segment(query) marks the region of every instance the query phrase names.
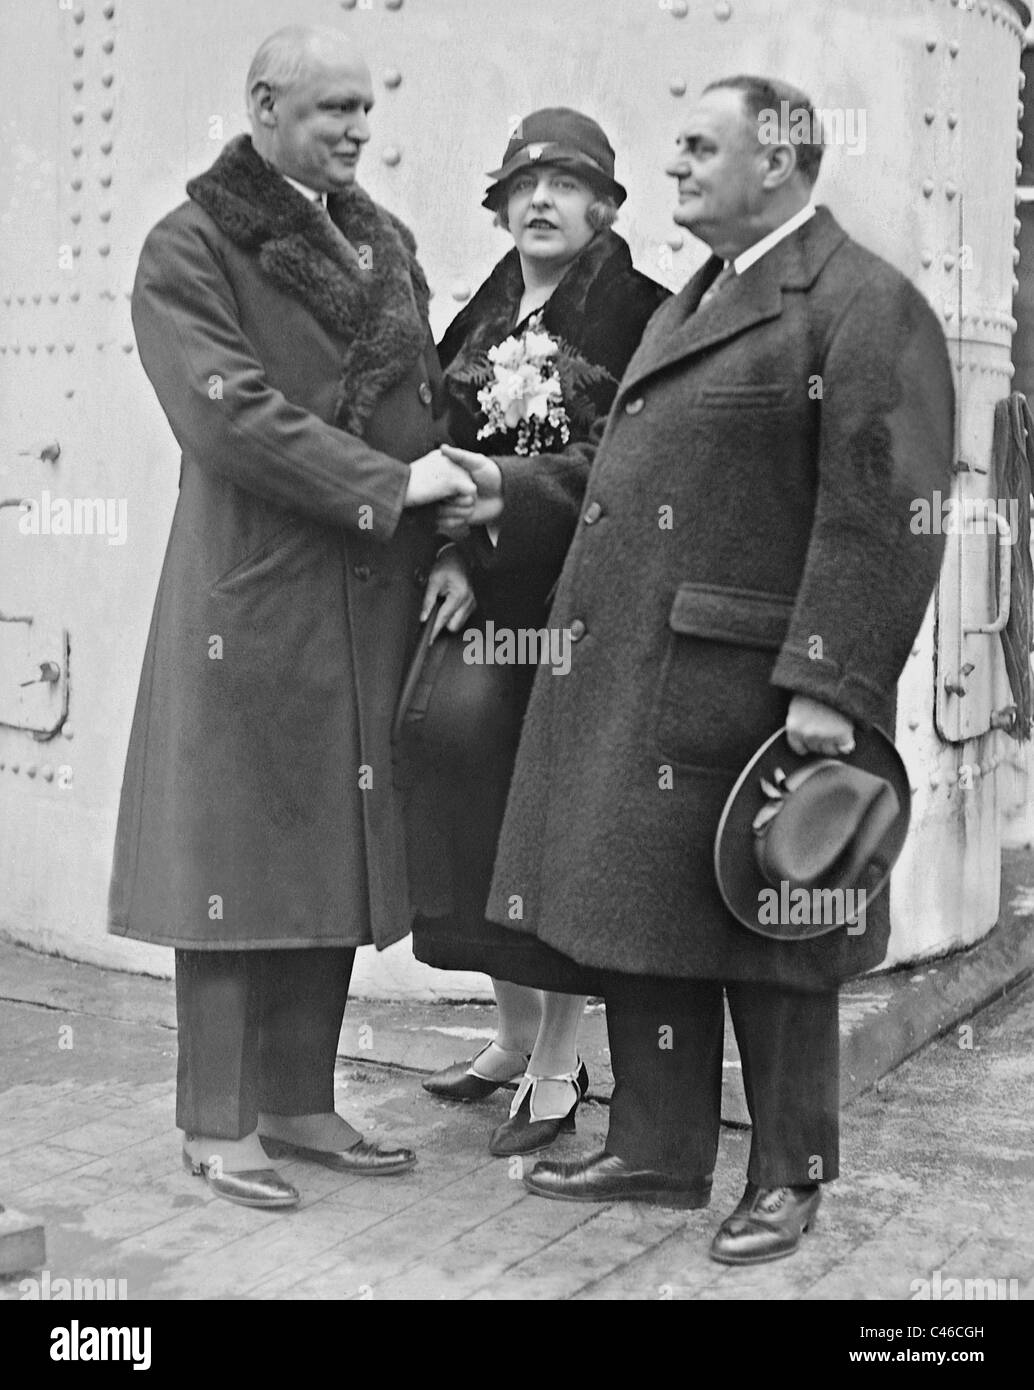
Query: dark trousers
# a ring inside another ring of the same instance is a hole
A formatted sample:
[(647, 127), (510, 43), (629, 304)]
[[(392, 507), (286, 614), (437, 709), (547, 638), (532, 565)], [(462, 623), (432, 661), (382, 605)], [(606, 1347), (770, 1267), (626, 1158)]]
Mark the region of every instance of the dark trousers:
[(355, 951), (343, 948), (297, 949), (175, 952), (178, 1050), (176, 1124), (188, 1134), (231, 1140), (243, 1138), (256, 1128), (259, 1111), (282, 1115), (322, 1113), (334, 1110), (334, 1065)]
[(690, 1178), (711, 1175), (718, 1151), (723, 1066), (724, 990), (727, 994), (743, 1068), (744, 1087), (753, 1128), (747, 1179), (762, 1187), (798, 1185), (837, 1177), (839, 1153), (839, 1037), (837, 992), (807, 993), (771, 985), (608, 975), (604, 995), (615, 1084), (606, 1149), (634, 1165)]

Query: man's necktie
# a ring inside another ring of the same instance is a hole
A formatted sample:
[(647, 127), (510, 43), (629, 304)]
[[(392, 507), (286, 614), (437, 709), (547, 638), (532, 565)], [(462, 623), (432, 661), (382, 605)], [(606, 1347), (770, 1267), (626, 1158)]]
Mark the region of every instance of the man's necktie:
[(736, 277), (736, 272), (733, 264), (730, 260), (722, 269), (718, 275), (702, 296), (697, 307), (697, 313), (711, 303), (731, 280)]

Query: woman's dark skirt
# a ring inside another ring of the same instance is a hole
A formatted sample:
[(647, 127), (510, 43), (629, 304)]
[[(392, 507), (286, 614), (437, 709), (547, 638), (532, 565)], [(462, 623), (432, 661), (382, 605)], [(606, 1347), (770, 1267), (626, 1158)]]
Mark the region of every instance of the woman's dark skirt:
[(591, 995), (602, 993), (602, 984), (595, 973), (530, 935), (486, 920), (484, 915), (513, 763), (512, 755), (474, 776), (427, 775), (422, 781), (414, 807), (419, 827), (417, 854), (424, 862), (417, 876), (436, 881), (443, 901), (452, 901), (452, 911), (441, 915), (417, 914), (413, 928), (413, 953), (419, 961), (439, 969), (481, 972), (499, 979), (552, 992)]

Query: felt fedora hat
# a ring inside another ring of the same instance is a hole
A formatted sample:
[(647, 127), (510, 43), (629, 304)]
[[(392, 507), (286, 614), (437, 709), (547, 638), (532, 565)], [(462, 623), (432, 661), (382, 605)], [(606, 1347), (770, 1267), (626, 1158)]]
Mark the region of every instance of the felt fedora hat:
[(538, 165), (554, 165), (569, 168), (593, 187), (610, 195), (619, 207), (625, 200), (628, 192), (614, 177), (615, 165), (614, 151), (602, 128), (592, 119), (570, 108), (542, 108), (523, 119), (509, 141), (500, 167), (487, 173), (495, 181), (485, 195), (482, 205), (495, 211), (503, 195), (504, 185), (511, 176), (524, 169)]
[(791, 750), (783, 727), (763, 744), (740, 775), (725, 804), (716, 835), (714, 857), (718, 886), (727, 907), (744, 926), (764, 936), (785, 941), (810, 939), (838, 929), (857, 933), (867, 905), (885, 886), (906, 839), (910, 813), (910, 789), (906, 768), (891, 739), (878, 728), (857, 726), (853, 753), (842, 757), (800, 756)]
[(512, 666), (464, 660), (468, 634), (475, 629), (471, 624), (463, 633), (453, 633), (444, 628), (432, 642), (433, 615), (428, 618), (404, 680), (393, 723), (393, 741), (397, 763), (411, 774), (420, 769), (437, 769), (462, 774), (489, 769), (513, 753), (519, 729)]

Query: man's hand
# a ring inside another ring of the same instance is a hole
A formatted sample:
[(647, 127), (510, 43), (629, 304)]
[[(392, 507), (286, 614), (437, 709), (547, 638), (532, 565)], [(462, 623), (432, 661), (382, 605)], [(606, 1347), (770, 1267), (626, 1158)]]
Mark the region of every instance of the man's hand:
[(792, 750), (801, 756), (808, 753), (835, 756), (852, 752), (855, 746), (853, 725), (845, 716), (833, 708), (809, 697), (795, 694), (790, 703), (786, 722), (787, 740)]
[(423, 506), (455, 496), (467, 496), (473, 502), (477, 489), (468, 471), (444, 457), (440, 450), (434, 450), (410, 464), (408, 482), (403, 506), (408, 508)]
[(436, 515), (438, 530), (457, 540), (469, 533), (470, 527), (498, 523), (503, 511), (502, 475), (498, 465), (492, 458), (443, 444), (442, 452), (447, 458), (466, 472), (476, 485), (477, 497), (463, 496), (451, 498), (439, 507)]
[(420, 618), (421, 622), (426, 621), (441, 596), (442, 600), (435, 615), (431, 639), (432, 643), (445, 625), (453, 632), (458, 632), (474, 608), (476, 602), (467, 567), (459, 551), (452, 545), (440, 554), (431, 571), (425, 591)]

